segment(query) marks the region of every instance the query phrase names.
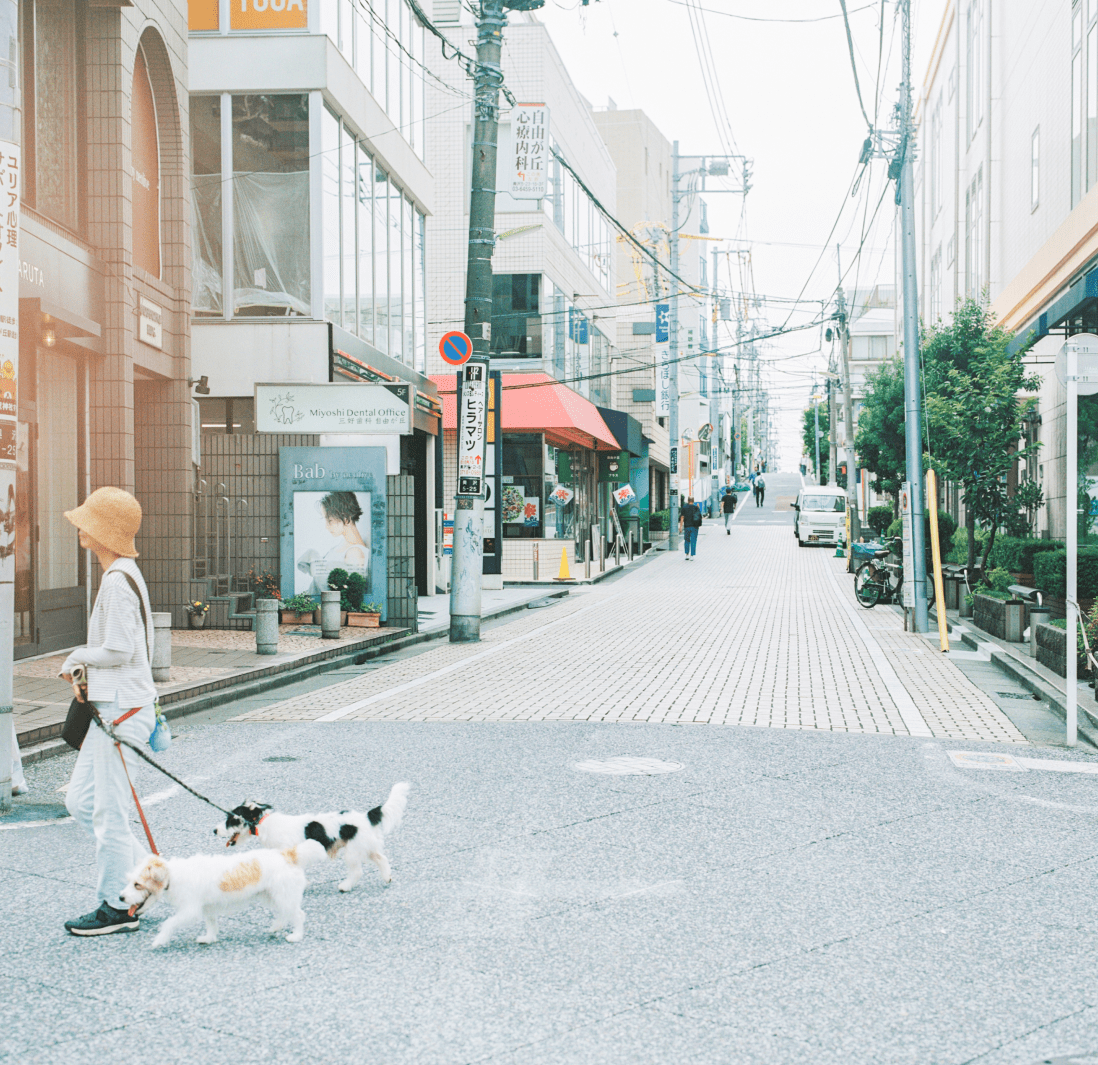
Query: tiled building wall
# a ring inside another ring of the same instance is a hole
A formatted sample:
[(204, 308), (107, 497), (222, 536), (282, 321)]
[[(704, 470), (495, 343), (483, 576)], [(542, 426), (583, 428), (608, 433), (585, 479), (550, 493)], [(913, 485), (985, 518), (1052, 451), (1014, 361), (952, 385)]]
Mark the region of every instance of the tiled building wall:
[(388, 604), (387, 625), (418, 631), (418, 596), (415, 575), (415, 534), (414, 530), (415, 496), (414, 476), (409, 475), (387, 476), (388, 508)]

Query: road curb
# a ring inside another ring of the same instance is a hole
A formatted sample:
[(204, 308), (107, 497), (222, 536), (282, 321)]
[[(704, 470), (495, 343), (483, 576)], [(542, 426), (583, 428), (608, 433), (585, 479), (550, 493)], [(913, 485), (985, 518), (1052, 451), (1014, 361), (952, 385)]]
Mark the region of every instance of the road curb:
[[(408, 635), (340, 652), (337, 647), (323, 653), (323, 658), (312, 657), (295, 666), (291, 663), (280, 669), (266, 667), (240, 677), (237, 684), (227, 683), (232, 678), (225, 678), (216, 689), (203, 691), (193, 697), (180, 699), (162, 706), (164, 717), (173, 720), (212, 709), (228, 698), (239, 698), (257, 695), (351, 664), (358, 664), (411, 647), (448, 637), (448, 627)], [(72, 750), (62, 739), (53, 738), (20, 751), (23, 765), (30, 765)], [(546, 598), (559, 599), (568, 595), (570, 590), (557, 588), (484, 614), (481, 621), (494, 620), (526, 609), (533, 603)]]

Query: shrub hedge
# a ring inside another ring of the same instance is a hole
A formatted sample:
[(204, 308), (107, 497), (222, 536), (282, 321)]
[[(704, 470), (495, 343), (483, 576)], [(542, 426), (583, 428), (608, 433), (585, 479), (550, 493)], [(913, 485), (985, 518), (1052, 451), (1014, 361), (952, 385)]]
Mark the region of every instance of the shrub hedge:
[[(1037, 553), (1033, 560), (1034, 583), (1043, 594), (1064, 599), (1066, 591), (1066, 562), (1067, 554), (1065, 550), (1052, 550)], [(1098, 598), (1098, 547), (1079, 547), (1078, 554), (1077, 596), (1081, 598)]]
[(655, 511), (650, 514), (649, 527), (650, 531), (667, 531), (669, 527), (670, 513), (669, 509), (667, 510)]
[(1034, 560), (1039, 553), (1063, 549), (1064, 544), (1059, 541), (997, 536), (988, 563), (1014, 573), (1034, 573)]

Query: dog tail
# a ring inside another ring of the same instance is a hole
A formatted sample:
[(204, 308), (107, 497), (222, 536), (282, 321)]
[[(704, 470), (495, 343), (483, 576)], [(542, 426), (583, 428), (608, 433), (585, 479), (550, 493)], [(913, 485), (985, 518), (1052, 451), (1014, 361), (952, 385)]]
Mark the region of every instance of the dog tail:
[(405, 811), (410, 784), (405, 782), (394, 784), (384, 805), (370, 810), (367, 815), (372, 826), (379, 827), (383, 833), (387, 833), (397, 828), (401, 822)]
[(302, 867), (306, 867), (323, 860), (326, 856), (326, 852), (323, 846), (317, 841), (313, 839), (307, 839), (292, 847), (282, 850), (281, 854), (290, 864)]

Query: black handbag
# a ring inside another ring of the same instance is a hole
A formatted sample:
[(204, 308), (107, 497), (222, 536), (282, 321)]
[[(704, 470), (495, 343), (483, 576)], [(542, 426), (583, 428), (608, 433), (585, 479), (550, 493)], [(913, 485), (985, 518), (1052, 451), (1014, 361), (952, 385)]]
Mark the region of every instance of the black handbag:
[[(74, 749), (79, 750), (86, 737), (93, 716), (92, 703), (87, 698), (87, 685), (81, 685), (85, 699), (74, 697), (69, 706), (61, 735), (63, 740)], [(138, 598), (143, 626), (143, 631), (147, 641), (147, 617), (143, 599), (136, 583), (130, 575), (123, 572), (123, 574)]]

